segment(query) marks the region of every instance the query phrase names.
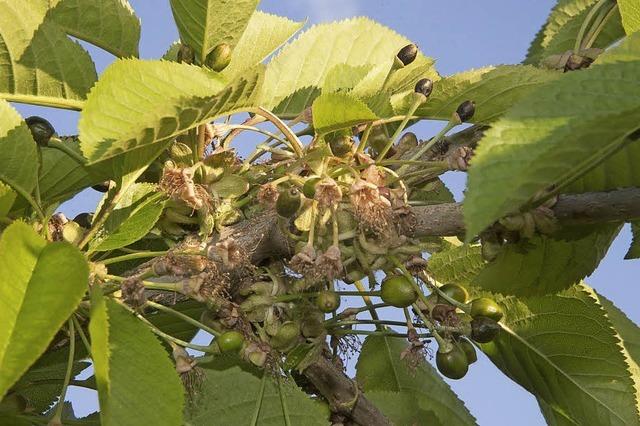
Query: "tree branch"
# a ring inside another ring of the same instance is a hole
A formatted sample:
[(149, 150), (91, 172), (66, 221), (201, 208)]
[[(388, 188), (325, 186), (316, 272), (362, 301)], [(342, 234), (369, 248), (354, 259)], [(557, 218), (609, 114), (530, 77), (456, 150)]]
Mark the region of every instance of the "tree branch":
[[(608, 192), (594, 192), (590, 193), (561, 195), (552, 210), (561, 225), (581, 225), (612, 222), (623, 222), (640, 218), (640, 188), (627, 188)], [(413, 237), (436, 236), (455, 236), (465, 232), (461, 203), (448, 203), (428, 206), (414, 207), (413, 211), (417, 218), (417, 224)]]
[(388, 419), (379, 411), (377, 407), (365, 398), (357, 387), (357, 384), (353, 381), (327, 359), (320, 355), (316, 360), (311, 363), (303, 372), (303, 373), (313, 384), (328, 401), (333, 411), (347, 416), (360, 425), (373, 426), (387, 426), (391, 425)]

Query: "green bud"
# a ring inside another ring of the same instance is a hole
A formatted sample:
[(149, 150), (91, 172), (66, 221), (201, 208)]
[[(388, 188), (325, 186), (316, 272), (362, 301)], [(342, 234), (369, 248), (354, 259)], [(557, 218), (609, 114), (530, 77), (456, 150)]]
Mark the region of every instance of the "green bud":
[(230, 45), (226, 43), (220, 43), (208, 54), (206, 58), (205, 63), (208, 67), (217, 72), (224, 70), (229, 64), (231, 60), (232, 54), (232, 49)]

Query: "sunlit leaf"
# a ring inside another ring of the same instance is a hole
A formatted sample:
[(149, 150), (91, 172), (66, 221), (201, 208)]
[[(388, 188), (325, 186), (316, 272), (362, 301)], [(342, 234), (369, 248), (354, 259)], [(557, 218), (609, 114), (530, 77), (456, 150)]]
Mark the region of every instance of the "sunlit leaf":
[(45, 350), (56, 333), (75, 309), (86, 291), (88, 279), (88, 266), (85, 257), (72, 245), (62, 242), (48, 244), (26, 223), (14, 223), (4, 230), (0, 239), (0, 321), (3, 325), (0, 329), (0, 399), (7, 391)]

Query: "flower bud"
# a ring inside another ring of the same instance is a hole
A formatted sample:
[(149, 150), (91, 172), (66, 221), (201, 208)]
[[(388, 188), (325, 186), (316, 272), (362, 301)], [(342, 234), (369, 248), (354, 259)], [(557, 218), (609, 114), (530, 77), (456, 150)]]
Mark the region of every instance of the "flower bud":
[(414, 44), (409, 44), (404, 47), (398, 52), (397, 57), (404, 66), (407, 66), (412, 63), (416, 59), (418, 52), (418, 47)]

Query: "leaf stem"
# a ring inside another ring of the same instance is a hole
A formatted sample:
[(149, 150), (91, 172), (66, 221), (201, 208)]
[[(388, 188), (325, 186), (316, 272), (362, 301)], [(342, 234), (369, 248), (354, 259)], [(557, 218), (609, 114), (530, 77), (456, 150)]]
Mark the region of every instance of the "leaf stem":
[(279, 374), (276, 375), (277, 379), (277, 382), (280, 400), (284, 418), (285, 424), (285, 426), (291, 426), (288, 409), (287, 407), (285, 398), (283, 393), (283, 389), (281, 381), (281, 378)]
[(78, 332), (85, 348), (90, 356), (91, 356), (91, 346), (87, 338), (87, 337), (82, 329), (81, 325), (75, 314), (71, 317), (76, 329)]
[[(412, 161), (416, 161), (420, 159), (427, 151), (443, 138), (449, 131), (460, 123), (456, 120), (451, 119), (444, 128), (440, 130), (440, 132), (429, 141), (421, 146), (419, 150), (409, 159)], [(398, 169), (398, 174), (402, 174), (407, 168), (409, 164), (405, 164)]]
[(130, 260), (146, 258), (155, 257), (165, 255), (168, 251), (142, 251), (144, 252), (132, 253), (128, 254), (114, 257), (100, 261), (105, 265), (122, 262)]
[(194, 326), (211, 334), (216, 337), (220, 337), (220, 333), (207, 326), (185, 314), (163, 305), (149, 300), (146, 303), (146, 305), (160, 311), (168, 313)]
[(47, 146), (58, 150), (64, 153), (75, 161), (80, 165), (83, 166), (87, 163), (87, 159), (71, 148), (60, 139), (58, 138), (51, 138)]
[(74, 323), (71, 318), (67, 321), (70, 336), (69, 351), (69, 355), (63, 385), (53, 418), (51, 419), (51, 423), (56, 424), (62, 424), (62, 415), (67, 391), (71, 378), (75, 353), (75, 328)]
[(271, 122), (282, 132), (292, 145), (291, 147), (295, 153), (298, 158), (302, 158), (304, 155), (304, 147), (302, 143), (293, 131), (281, 120), (275, 115), (271, 112), (261, 107), (258, 108), (251, 111), (265, 118)]
[(383, 160), (390, 149), (397, 141), (408, 123), (415, 112), (427, 99), (424, 95), (418, 93), (414, 93), (415, 99), (413, 103), (409, 109), (403, 120), (398, 127), (383, 149), (379, 154), (378, 152), (377, 160)]
[(257, 426), (260, 412), (263, 401), (264, 395), (267, 376), (266, 370), (264, 370), (259, 391), (258, 396), (258, 402), (255, 409), (251, 424), (251, 426)]
[(368, 143), (368, 140), (373, 127), (373, 123), (371, 122), (370, 121), (365, 129), (356, 150), (356, 153), (363, 153)]
[(584, 40), (585, 33), (591, 22), (596, 14), (604, 4), (610, 0), (601, 0), (593, 6), (587, 15), (580, 28), (575, 41), (574, 46), (573, 52), (577, 55), (581, 48), (582, 44)]
[(600, 13), (595, 22), (585, 37), (582, 47), (586, 49), (590, 48), (596, 40), (610, 18), (618, 8), (618, 4), (616, 2), (612, 2), (605, 10)]

